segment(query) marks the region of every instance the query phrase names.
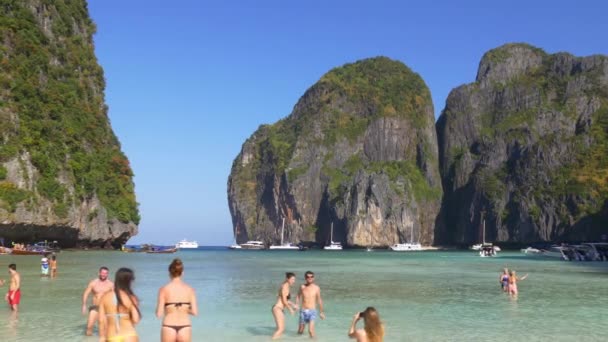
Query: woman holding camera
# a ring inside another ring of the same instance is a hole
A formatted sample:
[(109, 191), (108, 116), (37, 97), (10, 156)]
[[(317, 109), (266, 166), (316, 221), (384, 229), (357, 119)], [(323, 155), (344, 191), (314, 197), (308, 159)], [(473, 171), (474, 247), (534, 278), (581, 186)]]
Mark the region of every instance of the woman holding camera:
[[(348, 334), (349, 337), (354, 339), (358, 342), (382, 342), (384, 335), (384, 329), (377, 310), (373, 307), (367, 307), (365, 311), (355, 314), (350, 328)], [(364, 321), (364, 329), (356, 329), (356, 324), (362, 317)]]

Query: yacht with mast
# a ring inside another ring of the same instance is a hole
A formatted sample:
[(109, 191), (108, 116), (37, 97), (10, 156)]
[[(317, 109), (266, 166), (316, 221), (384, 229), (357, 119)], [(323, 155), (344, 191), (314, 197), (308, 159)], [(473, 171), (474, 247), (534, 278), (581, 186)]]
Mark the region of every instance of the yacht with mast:
[(330, 234), (330, 244), (324, 247), (324, 250), (342, 250), (343, 248), (340, 242), (334, 242), (333, 239), (333, 222), (331, 223)]
[(391, 246), (390, 247), (391, 250), (400, 252), (403, 251), (422, 251), (422, 247), (420, 243), (414, 243), (414, 238), (413, 225), (411, 225), (410, 242), (408, 243), (398, 243)]
[(471, 246), (471, 250), (479, 251), (479, 257), (495, 257), (500, 250), (501, 250), (498, 246), (494, 246), (492, 242), (485, 242), (485, 220), (483, 217), (483, 210), (482, 213), (482, 243)]
[(281, 231), (281, 241), (280, 245), (272, 245), (268, 248), (271, 250), (299, 250), (300, 248), (290, 243), (284, 243), (284, 233), (285, 219), (283, 216)]

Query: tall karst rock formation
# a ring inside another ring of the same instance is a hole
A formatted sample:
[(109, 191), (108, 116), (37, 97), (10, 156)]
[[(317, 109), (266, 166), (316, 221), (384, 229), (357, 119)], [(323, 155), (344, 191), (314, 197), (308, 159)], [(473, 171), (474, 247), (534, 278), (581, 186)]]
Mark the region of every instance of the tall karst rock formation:
[(36, 240), (58, 240), (63, 246), (88, 245), (118, 245), (136, 233), (139, 215), (134, 193), (131, 168), (110, 126), (104, 101), (104, 81), (103, 72), (95, 57), (92, 36), (95, 31), (84, 0), (0, 0), (0, 237), (19, 242), (32, 242)]
[(294, 243), (305, 241), (327, 244), (332, 224), (334, 228), (334, 240), (353, 246), (384, 246), (398, 242), (417, 241), (430, 245), (434, 239), (434, 226), (440, 206), (442, 193), (439, 172), (432, 100), (428, 89), (421, 77), (402, 64), (383, 57), (361, 60), (332, 70), (305, 92), (289, 116), (272, 125), (263, 125), (246, 141), (234, 162), (228, 182), (228, 201), (238, 243), (258, 238), (269, 244), (280, 241), (281, 223), (285, 217), (285, 240)]
[(608, 232), (607, 212), (608, 184), (608, 58), (604, 56), (575, 57), (567, 53), (548, 54), (540, 49), (524, 44), (509, 44), (487, 52), (482, 58), (475, 82), (454, 89), (448, 97), (445, 108), (437, 123), (440, 165), (444, 189), (443, 217), (445, 223), (438, 232), (439, 242), (456, 243), (471, 243), (480, 239), (481, 214), (485, 211), (486, 239), (492, 241), (519, 242), (598, 239)]

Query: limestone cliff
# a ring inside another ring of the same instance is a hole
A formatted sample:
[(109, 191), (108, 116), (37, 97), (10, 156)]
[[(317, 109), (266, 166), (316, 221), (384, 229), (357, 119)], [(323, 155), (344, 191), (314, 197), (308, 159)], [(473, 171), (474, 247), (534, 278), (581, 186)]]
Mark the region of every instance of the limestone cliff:
[(548, 54), (540, 49), (524, 44), (509, 44), (487, 52), (482, 58), (475, 82), (458, 87), (451, 92), (437, 124), (440, 167), (445, 192), (442, 214), (445, 224), (438, 228), (439, 243), (472, 243), (480, 240), (481, 212), (485, 211), (487, 241), (519, 242), (599, 239), (602, 234), (608, 233), (608, 96), (608, 58), (604, 56), (575, 57), (567, 53)]
[(85, 0), (0, 0), (0, 237), (19, 242), (32, 242), (38, 240), (57, 240), (65, 247), (80, 245), (119, 245), (136, 233), (139, 216), (132, 181), (133, 173), (110, 126), (104, 101), (104, 84), (103, 72), (95, 57), (92, 38), (96, 27), (90, 20)]
[(241, 152), (234, 161), (228, 183), (228, 199), (236, 238), (239, 243), (252, 239), (260, 239), (269, 244), (279, 242), (282, 219), (286, 219), (285, 240), (294, 243), (303, 241), (325, 244), (329, 241), (330, 227), (334, 225), (334, 240), (353, 246), (384, 246), (399, 242), (419, 241), (424, 244), (432, 244), (434, 237), (434, 228), (442, 193), (439, 173), (433, 107), (429, 91), (422, 79), (403, 64), (383, 57), (361, 61), (331, 70), (305, 93), (288, 117), (274, 124), (261, 126), (244, 144)]

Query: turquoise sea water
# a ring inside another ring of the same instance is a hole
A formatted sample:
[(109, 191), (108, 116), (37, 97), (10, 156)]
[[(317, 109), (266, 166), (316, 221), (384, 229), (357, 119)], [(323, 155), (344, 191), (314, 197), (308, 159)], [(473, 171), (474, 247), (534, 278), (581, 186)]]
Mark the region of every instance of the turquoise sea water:
[[(59, 274), (57, 279), (39, 278), (39, 256), (0, 256), (0, 278), (7, 279), (6, 265), (15, 261), (22, 276), (22, 300), (21, 311), (16, 319), (12, 318), (6, 306), (0, 306), (0, 341), (98, 341), (95, 337), (83, 337), (85, 317), (80, 314), (80, 299), (87, 282), (94, 278), (100, 265), (108, 265), (113, 273), (120, 266), (132, 267), (136, 273), (135, 290), (142, 303), (143, 320), (137, 327), (141, 341), (159, 341), (160, 321), (154, 317), (157, 289), (168, 280), (167, 267), (173, 257), (181, 257), (185, 264), (185, 280), (197, 289), (200, 315), (193, 318), (193, 341), (267, 341), (275, 328), (270, 309), (285, 271), (295, 271), (300, 284), (306, 270), (314, 271), (323, 296), (327, 318), (317, 324), (318, 341), (344, 341), (353, 315), (370, 304), (378, 308), (386, 327), (386, 341), (495, 341), (508, 339), (512, 341), (605, 341), (608, 335), (608, 263), (572, 262), (530, 258), (515, 252), (503, 252), (496, 258), (480, 258), (473, 252), (424, 252), (410, 253), (350, 251), (337, 252), (319, 251), (296, 252), (280, 251), (237, 251), (204, 249), (163, 255), (96, 251), (80, 252), (65, 251), (58, 254)], [(519, 284), (520, 295), (518, 300), (511, 300), (499, 290), (498, 277), (501, 267), (515, 268), (520, 276), (529, 273), (529, 278)], [(284, 341), (303, 341), (309, 338), (296, 335), (297, 318), (289, 316)]]

